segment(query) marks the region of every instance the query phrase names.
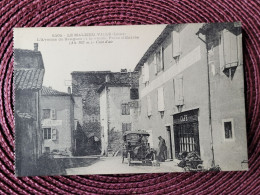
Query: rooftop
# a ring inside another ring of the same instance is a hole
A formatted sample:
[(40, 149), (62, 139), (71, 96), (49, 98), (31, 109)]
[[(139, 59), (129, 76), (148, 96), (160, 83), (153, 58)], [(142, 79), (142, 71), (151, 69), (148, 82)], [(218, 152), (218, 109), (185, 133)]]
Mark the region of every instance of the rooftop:
[(47, 87), (43, 86), (41, 92), (42, 90), (42, 95), (45, 96), (70, 96), (71, 94), (65, 92), (61, 92), (51, 88), (52, 87)]
[(45, 70), (43, 69), (15, 69), (14, 72), (14, 79), (15, 89), (19, 89), (23, 90), (28, 89), (37, 90), (41, 89), (43, 81), (44, 73)]
[(74, 71), (70, 74), (106, 74), (111, 73), (111, 71)]

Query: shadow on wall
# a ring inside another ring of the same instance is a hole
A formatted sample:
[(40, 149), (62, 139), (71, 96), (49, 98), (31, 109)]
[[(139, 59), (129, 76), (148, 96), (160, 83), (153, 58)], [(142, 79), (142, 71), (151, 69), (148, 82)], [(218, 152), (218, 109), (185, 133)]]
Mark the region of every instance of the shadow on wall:
[[(83, 128), (79, 123), (77, 126), (77, 130), (76, 130), (74, 135), (75, 143), (75, 148), (72, 155), (77, 156), (96, 155), (100, 155), (101, 153), (101, 144), (100, 140), (97, 136), (95, 132), (95, 131), (92, 130), (96, 128), (87, 128), (86, 127), (84, 124)], [(86, 129), (87, 129), (89, 130), (87, 131)]]
[(43, 176), (48, 175), (66, 175), (66, 169), (71, 168), (82, 167), (86, 167), (91, 165), (98, 161), (99, 160), (98, 156), (97, 158), (72, 158), (74, 157), (68, 158), (54, 158), (53, 155), (52, 155), (48, 153), (44, 153), (38, 160), (38, 167), (36, 171), (33, 175)]

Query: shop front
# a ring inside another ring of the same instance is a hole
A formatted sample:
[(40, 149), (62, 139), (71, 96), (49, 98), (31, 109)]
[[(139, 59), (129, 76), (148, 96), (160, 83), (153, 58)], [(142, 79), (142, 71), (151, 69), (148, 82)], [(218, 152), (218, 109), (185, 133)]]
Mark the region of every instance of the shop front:
[(173, 116), (173, 123), (174, 133), (175, 153), (175, 157), (177, 158), (179, 154), (185, 151), (189, 152), (194, 151), (196, 151), (200, 156), (200, 149), (199, 132), (199, 128), (198, 119), (199, 109), (195, 109), (175, 114)]

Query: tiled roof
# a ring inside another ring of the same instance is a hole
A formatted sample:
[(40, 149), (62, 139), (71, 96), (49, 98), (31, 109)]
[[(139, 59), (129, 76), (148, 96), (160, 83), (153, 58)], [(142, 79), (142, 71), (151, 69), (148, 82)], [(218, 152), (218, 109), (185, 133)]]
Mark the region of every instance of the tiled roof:
[(43, 86), (42, 89), (42, 95), (45, 96), (70, 96), (71, 94), (63, 92), (58, 91), (53, 89), (52, 88)]
[(17, 90), (21, 89), (20, 90), (28, 89), (37, 90), (41, 89), (43, 81), (44, 73), (44, 69), (15, 69), (14, 72), (14, 79), (15, 89)]

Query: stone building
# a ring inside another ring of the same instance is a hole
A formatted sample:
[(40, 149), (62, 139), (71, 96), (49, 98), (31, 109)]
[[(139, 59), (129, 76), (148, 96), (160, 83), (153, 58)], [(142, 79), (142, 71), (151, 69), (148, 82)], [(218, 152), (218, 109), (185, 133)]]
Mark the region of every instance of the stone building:
[(123, 69), (121, 72), (117, 72), (109, 73), (106, 77), (106, 81), (101, 86), (98, 91), (100, 94), (100, 109), (101, 137), (102, 155), (115, 154), (121, 151), (122, 143), (122, 137), (124, 132), (127, 131), (136, 130), (136, 124), (138, 113), (138, 100), (139, 96), (138, 89), (138, 72), (127, 72)]
[(15, 155), (16, 176), (22, 176), (37, 175), (37, 161), (42, 153), (42, 144), (41, 121), (40, 101), (42, 84), (45, 70), (44, 69), (44, 65), (41, 53), (38, 49), (38, 45), (36, 43), (34, 46), (34, 50), (14, 49), (14, 79), (15, 101), (15, 109), (14, 113), (15, 117)]
[(215, 29), (203, 24), (189, 24), (167, 25), (166, 27), (152, 45), (148, 49), (135, 68), (135, 71), (139, 71), (139, 95), (141, 108), (139, 117), (138, 128), (146, 130), (151, 133), (151, 138), (150, 143), (154, 148), (158, 148), (158, 136), (162, 136), (166, 141), (168, 158), (171, 159), (177, 158), (180, 153), (184, 151), (196, 151), (201, 157), (206, 168), (216, 165), (220, 166), (222, 170), (241, 170), (241, 164), (247, 160), (244, 96), (243, 73), (241, 45), (241, 35), (240, 28), (231, 23), (221, 24)]
[(82, 139), (81, 143), (83, 148), (88, 148), (83, 155), (94, 154), (101, 154), (101, 144), (100, 140), (101, 136), (100, 115), (100, 108), (99, 93), (97, 92), (100, 87), (105, 81), (106, 75), (111, 71), (90, 71), (84, 72), (79, 71), (79, 72), (76, 71), (71, 73), (72, 77), (72, 95), (80, 95), (82, 98), (83, 116), (82, 120), (83, 122), (82, 127), (82, 131), (86, 134), (82, 134), (87, 138)]
[(72, 96), (69, 87), (68, 93), (62, 92), (55, 90), (50, 87), (43, 87), (42, 90), (41, 104), (42, 112), (42, 122), (43, 146), (44, 152), (55, 152), (59, 154), (65, 154), (71, 156), (76, 150), (74, 133), (76, 129), (76, 125), (79, 121), (82, 125), (82, 114), (81, 96)]

